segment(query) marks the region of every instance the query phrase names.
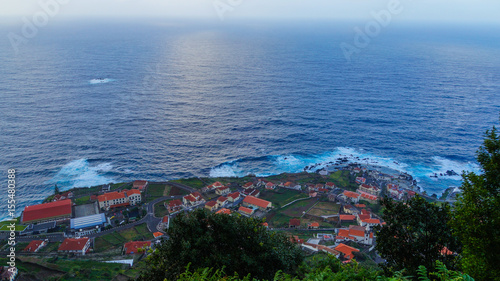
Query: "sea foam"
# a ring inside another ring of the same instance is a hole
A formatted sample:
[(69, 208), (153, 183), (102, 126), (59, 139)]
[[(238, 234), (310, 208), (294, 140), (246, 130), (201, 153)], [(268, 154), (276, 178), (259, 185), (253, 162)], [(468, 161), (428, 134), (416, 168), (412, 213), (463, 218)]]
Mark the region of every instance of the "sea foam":
[(57, 184), (60, 189), (63, 190), (69, 189), (75, 187), (87, 187), (105, 184), (113, 182), (113, 179), (105, 175), (106, 173), (111, 171), (113, 167), (111, 163), (102, 163), (92, 167), (87, 159), (79, 159), (70, 162), (62, 167), (51, 180), (46, 183), (51, 184)]

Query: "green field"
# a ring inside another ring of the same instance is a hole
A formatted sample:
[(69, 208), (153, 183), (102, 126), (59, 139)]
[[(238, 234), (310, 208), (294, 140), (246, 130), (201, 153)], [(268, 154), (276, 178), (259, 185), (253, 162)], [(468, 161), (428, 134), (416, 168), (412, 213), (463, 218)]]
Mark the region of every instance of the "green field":
[(357, 189), (358, 185), (354, 182), (355, 177), (351, 175), (349, 171), (337, 171), (329, 175), (330, 180), (334, 183), (337, 187), (353, 191)]
[(155, 217), (162, 217), (166, 215), (168, 215), (168, 211), (166, 207), (165, 208), (164, 203), (168, 201), (162, 201), (157, 203), (154, 206), (154, 213)]
[(118, 232), (113, 232), (99, 237), (95, 239), (94, 252), (103, 252), (111, 250), (121, 249), (124, 243), (131, 241), (142, 241), (149, 240), (153, 238), (151, 233), (147, 228), (146, 224), (142, 224), (129, 229)]
[(275, 207), (279, 207), (284, 205), (297, 199), (309, 197), (304, 193), (302, 193), (298, 191), (286, 189), (283, 188), (278, 191), (273, 191), (263, 190), (261, 193), (260, 198), (269, 201), (271, 201)]
[[(10, 224), (12, 222), (8, 221), (2, 221), (4, 222), (0, 222), (0, 231), (9, 231), (11, 230), (7, 228)], [(22, 231), (26, 229), (28, 227), (24, 225), (17, 225), (16, 223), (15, 230), (16, 231)]]
[(77, 205), (82, 205), (86, 204), (90, 202), (90, 196), (85, 196), (74, 200), (73, 202)]

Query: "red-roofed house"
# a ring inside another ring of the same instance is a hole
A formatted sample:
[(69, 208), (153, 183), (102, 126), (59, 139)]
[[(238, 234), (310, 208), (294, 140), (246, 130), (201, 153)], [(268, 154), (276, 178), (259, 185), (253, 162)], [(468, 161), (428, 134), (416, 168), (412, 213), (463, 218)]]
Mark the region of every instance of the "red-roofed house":
[[(366, 193), (361, 191), (360, 194), (361, 194), (361, 198), (359, 199), (364, 200), (371, 202), (372, 203), (376, 203), (378, 201), (378, 197), (374, 195)], [(358, 190), (359, 192), (359, 189)]]
[(238, 212), (239, 212), (245, 215), (250, 216), (254, 213), (254, 210), (253, 209), (241, 206), (240, 206), (238, 210)]
[(319, 224), (318, 222), (310, 222), (312, 223), (308, 223), (308, 229), (318, 229), (320, 225)]
[(361, 195), (358, 193), (350, 191), (345, 190), (341, 196), (344, 200), (349, 201), (353, 203), (358, 203)]
[(161, 232), (154, 232), (153, 234), (154, 238), (158, 238), (163, 236), (165, 234)]
[[(144, 251), (151, 247), (151, 241), (132, 241), (124, 244), (123, 253), (126, 255), (136, 254), (144, 250)], [(143, 250), (138, 250), (141, 249)]]
[(219, 207), (221, 207), (225, 206), (228, 202), (228, 198), (223, 196), (221, 196), (217, 199), (217, 203)]
[(238, 192), (235, 192), (228, 194), (227, 198), (229, 202), (234, 202), (240, 199), (240, 193)]
[(133, 182), (133, 189), (136, 189), (142, 192), (143, 191), (145, 190), (148, 184), (148, 181), (144, 180), (137, 180)]
[(29, 206), (26, 206), (21, 217), (21, 221), (26, 224), (31, 223), (49, 222), (54, 221), (65, 220), (71, 218), (72, 214), (72, 203), (71, 199), (65, 199), (67, 200), (62, 200), (48, 203)]
[(142, 200), (141, 193), (138, 189), (134, 189), (130, 190), (124, 190), (120, 192), (111, 192), (103, 194), (98, 196), (99, 207), (103, 209), (107, 209), (130, 205), (133, 206)]
[(261, 225), (267, 228), (269, 227), (269, 224), (267, 222), (263, 222)]
[(224, 185), (221, 183), (217, 181), (217, 182), (214, 183), (208, 186), (207, 187), (208, 190), (212, 190), (223, 187)]
[(371, 232), (366, 231), (366, 228), (364, 227), (359, 226), (355, 225), (351, 225), (348, 229), (339, 229), (336, 238), (337, 241), (346, 241), (348, 240), (356, 242), (367, 245), (372, 245), (373, 241), (373, 233)]
[(205, 203), (205, 208), (211, 211), (215, 211), (218, 207), (218, 205), (216, 201), (210, 201)]
[(87, 253), (90, 248), (90, 239), (86, 237), (82, 238), (66, 238), (61, 244), (58, 249), (58, 252), (69, 253), (79, 254), (84, 255)]
[(230, 193), (231, 191), (229, 187), (225, 186), (217, 188), (216, 189), (216, 194), (221, 195), (225, 195)]
[(252, 190), (249, 194), (251, 196), (255, 197), (259, 197), (260, 195), (260, 190), (256, 189)]
[(361, 215), (371, 215), (371, 212), (367, 211), (369, 210), (363, 209), (361, 211)]
[(194, 192), (190, 194), (183, 197), (183, 201), (184, 205), (189, 206), (197, 205), (205, 202), (205, 201), (199, 192)]
[(247, 183), (243, 185), (243, 189), (246, 189), (244, 190), (254, 188), (254, 184), (251, 182), (247, 182)]
[(271, 182), (267, 182), (265, 186), (266, 189), (271, 190), (276, 188), (276, 185), (275, 184)]
[(299, 237), (297, 236), (292, 236), (291, 235), (290, 240), (292, 243), (303, 244), (305, 242), (304, 239), (299, 239)]
[(377, 196), (380, 195), (381, 189), (377, 187), (372, 185), (362, 184), (359, 187), (359, 191), (368, 193), (369, 194)]
[(374, 226), (382, 224), (381, 223), (379, 219), (375, 219), (371, 218), (369, 219), (361, 219), (360, 222), (360, 226), (368, 227), (366, 228), (369, 229)]
[(367, 183), (366, 182), (366, 178), (362, 177), (356, 177), (356, 183), (361, 184)]
[(163, 229), (168, 228), (169, 226), (169, 217), (170, 216), (166, 215), (162, 218), (162, 222), (160, 224), (160, 228)]
[(251, 196), (246, 196), (242, 203), (244, 205), (242, 206), (247, 206), (256, 207), (263, 211), (265, 211), (270, 208), (272, 207), (272, 203), (268, 201)]
[(171, 213), (172, 213), (182, 209), (183, 202), (178, 199), (174, 199), (168, 203), (167, 208), (170, 214)]
[(312, 198), (317, 196), (318, 193), (315, 191), (310, 191), (309, 193), (309, 197), (313, 197)]
[(48, 244), (48, 240), (43, 241), (41, 240), (34, 240), (30, 242), (28, 246), (24, 248), (24, 251), (29, 252), (36, 252), (40, 250), (40, 249)]
[(289, 228), (295, 228), (300, 227), (301, 223), (300, 219), (293, 218), (289, 220)]
[(326, 188), (333, 189), (335, 188), (335, 184), (332, 182), (327, 182), (325, 185)]
[(348, 221), (353, 221), (357, 218), (353, 215), (341, 215), (343, 214), (339, 215), (339, 219), (341, 222)]
[(366, 205), (364, 204), (356, 204), (355, 207), (360, 208), (366, 208)]
[(53, 199), (52, 201), (57, 201), (71, 198), (73, 197), (73, 193), (69, 191), (59, 194), (56, 194)]
[(355, 248), (348, 246), (342, 243), (340, 243), (335, 249), (336, 251), (341, 252), (346, 260), (349, 261), (354, 257), (354, 252), (359, 252), (359, 250)]
[(317, 191), (319, 191), (319, 189), (323, 189), (324, 187), (324, 185), (323, 184), (319, 184), (319, 183), (315, 185), (314, 189)]

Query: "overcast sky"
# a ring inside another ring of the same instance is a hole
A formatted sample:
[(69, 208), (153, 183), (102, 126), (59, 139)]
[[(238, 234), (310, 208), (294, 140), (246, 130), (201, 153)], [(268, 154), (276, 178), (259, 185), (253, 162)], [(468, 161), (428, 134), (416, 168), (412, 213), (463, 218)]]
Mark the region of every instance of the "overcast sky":
[[(391, 1), (399, 2), (404, 10), (397, 16), (400, 21), (417, 21), (434, 22), (438, 21), (453, 22), (492, 22), (500, 24), (500, 0), (339, 0), (0, 0), (0, 17), (30, 17), (42, 10), (40, 3), (59, 1), (61, 3), (59, 11), (54, 15), (61, 18), (89, 16), (108, 17), (146, 17), (219, 19), (221, 14), (225, 20), (232, 20), (252, 18), (257, 19), (337, 19), (341, 20), (348, 19), (360, 20), (370, 18), (370, 12), (386, 9)], [(215, 7), (219, 7), (219, 14)]]

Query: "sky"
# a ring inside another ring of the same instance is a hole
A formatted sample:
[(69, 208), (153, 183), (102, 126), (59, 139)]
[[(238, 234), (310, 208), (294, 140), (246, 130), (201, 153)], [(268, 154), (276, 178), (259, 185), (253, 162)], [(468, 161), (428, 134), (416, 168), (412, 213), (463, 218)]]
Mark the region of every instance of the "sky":
[(403, 10), (396, 15), (400, 21), (421, 22), (495, 23), (500, 25), (500, 0), (494, 0), (20, 0), (0, 0), (0, 19), (26, 17), (30, 19), (44, 10), (41, 4), (45, 3), (53, 14), (49, 17), (68, 18), (84, 17), (125, 18), (154, 17), (171, 18), (229, 20), (246, 19), (279, 19), (360, 20), (371, 19), (372, 13), (388, 9), (389, 5), (396, 5)]

